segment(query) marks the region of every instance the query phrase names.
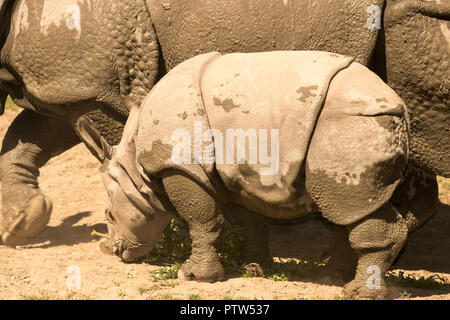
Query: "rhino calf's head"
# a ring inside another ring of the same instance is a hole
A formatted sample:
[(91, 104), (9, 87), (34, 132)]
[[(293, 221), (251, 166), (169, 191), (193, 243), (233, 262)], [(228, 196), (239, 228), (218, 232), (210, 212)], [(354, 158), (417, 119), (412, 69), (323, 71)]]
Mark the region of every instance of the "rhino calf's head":
[(117, 255), (123, 260), (127, 262), (133, 262), (146, 255), (152, 250), (159, 239), (164, 229), (169, 223), (174, 216), (169, 213), (152, 207), (151, 203), (147, 202), (143, 195), (138, 193), (132, 186), (132, 182), (127, 175), (125, 175), (122, 167), (117, 165), (116, 161), (112, 160), (105, 162), (101, 168), (101, 174), (108, 196), (107, 208), (105, 212), (107, 221), (108, 230), (113, 246), (113, 253)]

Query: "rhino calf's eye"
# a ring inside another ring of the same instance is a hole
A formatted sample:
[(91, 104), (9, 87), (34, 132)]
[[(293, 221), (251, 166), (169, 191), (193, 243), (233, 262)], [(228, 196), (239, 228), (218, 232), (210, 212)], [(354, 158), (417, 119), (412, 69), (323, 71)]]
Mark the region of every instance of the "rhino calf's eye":
[(106, 209), (105, 212), (106, 218), (108, 221), (109, 222), (115, 222), (115, 220), (110, 210), (108, 209)]

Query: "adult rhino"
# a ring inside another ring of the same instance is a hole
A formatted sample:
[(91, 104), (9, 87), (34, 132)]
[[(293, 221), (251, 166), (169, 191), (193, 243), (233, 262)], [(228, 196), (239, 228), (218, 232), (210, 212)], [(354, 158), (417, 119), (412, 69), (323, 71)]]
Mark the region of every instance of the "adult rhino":
[[(404, 190), (397, 195), (411, 229), (423, 222), (434, 212), (438, 195), (435, 174), (449, 176), (448, 65), (448, 27), (450, 5), (443, 1), (402, 0), (280, 1), (264, 0), (257, 1), (225, 0), (198, 1), (190, 0), (135, 0), (129, 1), (81, 0), (0, 0), (0, 42), (1, 48), (0, 95), (3, 101), (9, 93), (17, 105), (26, 109), (17, 118), (9, 129), (3, 144), (1, 170), (3, 205), (3, 241), (8, 245), (18, 244), (41, 230), (47, 223), (51, 210), (51, 201), (39, 190), (37, 180), (39, 168), (51, 158), (82, 141), (101, 162), (109, 145), (118, 144), (129, 109), (141, 103), (144, 96), (164, 73), (183, 61), (198, 54), (212, 51), (229, 52), (246, 52), (280, 50), (323, 50), (356, 57), (357, 62), (371, 67), (397, 91), (409, 108), (413, 119), (411, 123), (411, 144), (425, 152), (411, 155), (409, 175), (405, 177)], [(336, 250), (342, 253), (349, 252), (345, 229), (337, 228), (339, 239)], [(378, 30), (370, 19), (377, 19), (376, 8), (384, 13), (384, 27)], [(256, 234), (267, 237), (267, 227), (257, 230), (253, 220), (249, 228)], [(255, 256), (266, 255), (268, 250), (257, 250)]]

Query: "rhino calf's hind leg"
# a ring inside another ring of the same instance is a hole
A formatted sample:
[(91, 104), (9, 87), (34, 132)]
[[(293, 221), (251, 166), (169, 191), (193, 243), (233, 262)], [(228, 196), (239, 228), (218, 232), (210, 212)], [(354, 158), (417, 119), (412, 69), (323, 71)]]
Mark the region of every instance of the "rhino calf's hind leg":
[(432, 217), (437, 210), (439, 202), (439, 198), (438, 185), (436, 176), (428, 173), (418, 168), (411, 164), (408, 164), (404, 182), (397, 189), (392, 200), (392, 201), (400, 213), (406, 221), (408, 227), (408, 231), (411, 232), (415, 230)]
[(76, 135), (69, 122), (54, 118), (45, 117), (28, 110), (24, 110), (17, 117), (9, 128), (3, 142), (1, 153), (0, 167), (2, 186), (2, 219), (1, 234), (3, 242), (9, 246), (21, 245), (26, 239), (37, 235), (48, 223), (52, 209), (51, 200), (42, 193), (38, 186), (39, 168), (45, 164), (49, 159), (79, 143), (79, 139)]
[(194, 280), (212, 282), (222, 280), (224, 275), (224, 270), (219, 258), (217, 249), (219, 245), (220, 238), (223, 225), (222, 206), (211, 194), (200, 185), (189, 177), (181, 173), (170, 170), (166, 170), (163, 174), (163, 183), (170, 200), (180, 216), (187, 222), (192, 243), (192, 252), (190, 258), (180, 269), (178, 274), (178, 278), (184, 280)]
[(273, 260), (270, 254), (269, 247), (269, 224), (263, 217), (243, 207), (235, 205), (227, 205), (225, 215), (226, 219), (234, 219), (243, 229), (243, 242), (241, 252), (241, 258), (243, 262), (247, 264), (254, 263), (258, 264), (263, 274), (269, 273), (273, 265)]
[(349, 298), (366, 298), (370, 299), (385, 298), (388, 292), (384, 279), (384, 275), (389, 269), (406, 241), (408, 231), (405, 219), (401, 216), (393, 205), (388, 203), (369, 216), (358, 222), (348, 227), (349, 233), (349, 241), (353, 250), (357, 253), (358, 260), (355, 279), (348, 283), (344, 288), (345, 295)]
[(320, 280), (329, 279), (333, 282), (342, 282), (340, 281), (348, 282), (354, 278), (357, 261), (355, 253), (351, 247), (348, 238), (349, 234), (347, 228), (342, 226), (334, 225), (334, 236), (335, 240), (331, 252), (330, 257), (326, 265), (320, 268), (314, 277)]

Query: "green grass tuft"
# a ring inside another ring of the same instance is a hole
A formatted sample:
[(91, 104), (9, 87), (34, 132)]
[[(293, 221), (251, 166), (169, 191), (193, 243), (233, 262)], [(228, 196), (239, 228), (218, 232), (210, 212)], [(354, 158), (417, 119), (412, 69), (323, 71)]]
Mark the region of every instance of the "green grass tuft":
[(163, 232), (160, 240), (153, 250), (147, 256), (143, 261), (152, 264), (162, 263), (166, 265), (183, 262), (189, 258), (191, 251), (191, 243), (187, 224), (181, 219), (176, 218), (172, 220), (168, 227)]
[(40, 290), (39, 296), (33, 295), (28, 295), (24, 294), (20, 296), (25, 300), (50, 300), (50, 298), (48, 292), (44, 290)]
[(20, 109), (19, 107), (15, 105), (9, 96), (8, 97), (5, 104), (5, 108), (6, 110), (19, 111)]
[(172, 264), (167, 264), (162, 268), (152, 271), (150, 271), (150, 275), (153, 279), (154, 281), (165, 280), (176, 279), (180, 268), (183, 265), (180, 263), (174, 263)]
[[(191, 253), (191, 241), (189, 235), (189, 230), (187, 224), (181, 219), (177, 218), (172, 220), (170, 224), (164, 231), (157, 245), (142, 261), (151, 264), (160, 264), (164, 265), (164, 270), (167, 270), (174, 266), (180, 267), (182, 263), (188, 259)], [(219, 249), (220, 258), (226, 273), (235, 273), (242, 274), (243, 268), (243, 264), (240, 258), (240, 254), (243, 240), (243, 232), (241, 227), (233, 221), (232, 223), (226, 222), (222, 237), (221, 246)], [(163, 274), (167, 271), (161, 271)]]

